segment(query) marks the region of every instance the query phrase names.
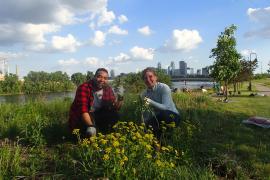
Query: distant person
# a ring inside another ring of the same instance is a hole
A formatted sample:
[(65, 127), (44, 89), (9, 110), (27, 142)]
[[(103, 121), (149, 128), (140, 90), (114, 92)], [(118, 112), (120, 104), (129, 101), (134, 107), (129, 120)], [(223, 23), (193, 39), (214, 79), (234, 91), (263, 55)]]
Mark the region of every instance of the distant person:
[(80, 85), (77, 89), (76, 93), (75, 98), (71, 106), (69, 116), (69, 126), (71, 131), (75, 129), (80, 129), (81, 135), (85, 137), (95, 136), (97, 131), (103, 133), (107, 133), (111, 131), (114, 124), (118, 121), (119, 117), (118, 111), (122, 104), (122, 100), (116, 100), (115, 96), (112, 89), (108, 84), (108, 71), (104, 68), (99, 68), (95, 73), (94, 78)]
[(200, 88), (202, 92), (203, 93), (207, 93), (207, 89), (204, 88), (204, 86), (201, 86)]
[(154, 112), (154, 114), (150, 114), (146, 112), (145, 111), (143, 115), (145, 122), (146, 126), (152, 126), (153, 128), (154, 133), (158, 139), (161, 135), (161, 121), (163, 121), (168, 124), (174, 121), (176, 125), (179, 125), (180, 120), (180, 116), (178, 111), (172, 99), (171, 92), (169, 86), (163, 83), (158, 82), (158, 78), (156, 73), (154, 69), (152, 68), (147, 68), (143, 70), (142, 74), (142, 78), (147, 88), (141, 95), (145, 102), (147, 104), (153, 108)]

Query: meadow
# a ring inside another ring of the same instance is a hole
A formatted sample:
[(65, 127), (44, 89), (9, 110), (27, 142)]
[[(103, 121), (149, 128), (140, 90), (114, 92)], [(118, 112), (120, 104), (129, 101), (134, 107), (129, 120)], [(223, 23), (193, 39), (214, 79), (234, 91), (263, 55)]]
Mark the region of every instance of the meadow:
[(72, 136), (67, 127), (68, 113), (71, 102), (69, 98), (48, 102), (40, 101), (23, 104), (0, 104), (0, 179), (87, 179), (91, 178), (128, 179), (217, 179), (221, 178), (234, 179), (268, 179), (270, 175), (270, 130), (240, 123), (251, 116), (262, 116), (270, 118), (270, 97), (250, 97), (246, 96), (230, 97), (229, 103), (224, 103), (213, 97), (199, 93), (174, 93), (173, 98), (181, 114), (181, 122), (180, 127), (176, 127), (172, 124), (163, 126), (164, 132), (161, 143), (156, 140), (150, 130), (146, 130), (141, 121), (141, 114), (142, 106), (137, 94), (126, 94), (124, 104), (121, 110), (121, 122), (115, 126), (115, 131), (111, 134), (105, 135), (99, 134), (95, 137), (87, 139), (80, 139), (76, 130)]

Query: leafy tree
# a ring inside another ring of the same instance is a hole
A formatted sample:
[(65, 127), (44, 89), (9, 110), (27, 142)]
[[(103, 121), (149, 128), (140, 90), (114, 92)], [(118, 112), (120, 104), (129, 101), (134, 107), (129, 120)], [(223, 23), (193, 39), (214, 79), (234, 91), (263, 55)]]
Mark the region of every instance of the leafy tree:
[(268, 65), (269, 67), (268, 71), (267, 69), (268, 74), (270, 74), (270, 61)]
[(21, 84), (19, 80), (17, 75), (15, 74), (9, 73), (11, 74), (6, 74), (3, 82), (2, 80), (0, 84), (1, 88), (1, 91), (4, 93), (20, 93), (21, 91)]
[(71, 75), (71, 81), (77, 86), (78, 86), (84, 82), (86, 81), (86, 75), (83, 74), (79, 72), (77, 73), (75, 73)]
[(228, 96), (227, 89), (228, 91), (228, 83), (234, 79), (237, 75), (240, 69), (240, 61), (239, 61), (241, 57), (240, 53), (237, 52), (236, 47), (236, 40), (234, 36), (234, 34), (237, 28), (234, 24), (229, 27), (224, 29), (226, 30), (220, 34), (217, 41), (217, 46), (211, 50), (211, 53), (210, 58), (215, 58), (214, 64), (211, 67), (211, 75), (216, 81), (220, 82), (224, 82), (225, 88), (225, 100), (227, 100)]
[(91, 71), (87, 71), (86, 78), (87, 81), (93, 78), (94, 77), (94, 73)]
[[(117, 79), (119, 78), (114, 78), (116, 79), (115, 82), (116, 84), (120, 82), (121, 81), (121, 83), (126, 91), (129, 92), (136, 93), (140, 93), (145, 87), (144, 81), (142, 79), (142, 73), (140, 72), (136, 73), (130, 73), (121, 78), (124, 80)], [(164, 83), (168, 84), (170, 86), (172, 85), (171, 78), (166, 73), (161, 70), (157, 70), (158, 81)]]

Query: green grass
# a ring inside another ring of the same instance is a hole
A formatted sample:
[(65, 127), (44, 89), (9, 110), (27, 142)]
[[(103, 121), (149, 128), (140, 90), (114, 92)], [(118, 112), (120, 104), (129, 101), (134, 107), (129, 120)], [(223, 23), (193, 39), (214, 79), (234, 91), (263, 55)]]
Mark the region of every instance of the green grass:
[(264, 78), (266, 79), (261, 79), (253, 80), (254, 82), (259, 83), (260, 83), (265, 86), (270, 87), (270, 78)]
[[(71, 103), (71, 99), (57, 100), (53, 102), (33, 102), (22, 105), (14, 104), (1, 104), (0, 123), (0, 179), (24, 178), (73, 179), (80, 177), (84, 179), (103, 177), (102, 173), (112, 179), (120, 179), (129, 175), (135, 179), (148, 179), (156, 175), (161, 179), (215, 179), (219, 178), (254, 179), (268, 179), (270, 175), (270, 129), (264, 129), (250, 125), (245, 125), (240, 122), (251, 116), (261, 116), (270, 118), (270, 97), (230, 97), (229, 103), (220, 102), (213, 98), (198, 93), (190, 94), (181, 93), (172, 95), (181, 115), (181, 126), (165, 134), (162, 142), (163, 146), (171, 146), (183, 153), (180, 160), (173, 169), (164, 168), (160, 171), (157, 167), (153, 167), (155, 160), (152, 165), (143, 160), (139, 168), (136, 158), (128, 157), (130, 166), (117, 170), (110, 165), (95, 166), (93, 162), (90, 169), (86, 169), (80, 164), (88, 161), (79, 157), (94, 158), (88, 151), (82, 151), (81, 147), (73, 141), (67, 129), (68, 111)], [(121, 113), (121, 121), (127, 121), (140, 122), (140, 102), (137, 95), (127, 93)], [(127, 154), (131, 156), (134, 145), (130, 145), (126, 150)], [(166, 155), (165, 162), (173, 159), (173, 155)], [(134, 168), (140, 171), (134, 176)], [(116, 175), (112, 172), (121, 172)], [(97, 160), (96, 164), (101, 164)], [(151, 172), (148, 176), (147, 172)]]

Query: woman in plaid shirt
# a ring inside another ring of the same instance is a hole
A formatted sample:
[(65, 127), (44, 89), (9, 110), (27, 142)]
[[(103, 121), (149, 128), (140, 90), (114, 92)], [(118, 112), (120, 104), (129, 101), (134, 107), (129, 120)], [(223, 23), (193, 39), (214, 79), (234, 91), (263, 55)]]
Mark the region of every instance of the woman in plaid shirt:
[(80, 129), (81, 134), (84, 136), (92, 136), (96, 134), (96, 129), (103, 133), (107, 133), (111, 131), (113, 125), (118, 121), (119, 117), (118, 111), (122, 104), (122, 100), (116, 100), (115, 96), (112, 89), (108, 84), (108, 71), (104, 68), (99, 68), (96, 72), (94, 78), (89, 81), (82, 84), (78, 87), (76, 93), (75, 98), (71, 106), (69, 116), (69, 125), (71, 132), (75, 129)]

